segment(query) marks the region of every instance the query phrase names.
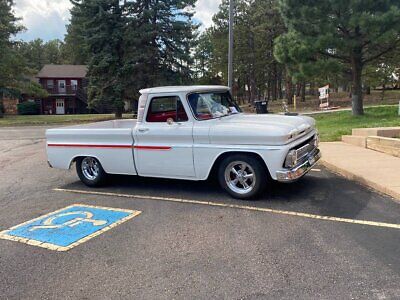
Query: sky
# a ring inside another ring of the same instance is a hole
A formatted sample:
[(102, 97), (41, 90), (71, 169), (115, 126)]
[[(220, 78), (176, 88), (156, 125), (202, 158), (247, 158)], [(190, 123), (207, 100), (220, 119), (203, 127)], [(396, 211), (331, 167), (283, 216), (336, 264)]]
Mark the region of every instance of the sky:
[[(40, 38), (46, 41), (53, 39), (63, 39), (66, 32), (65, 24), (68, 24), (70, 16), (69, 11), (71, 4), (69, 0), (14, 0), (15, 2), (14, 10), (17, 16), (22, 18), (22, 24), (26, 27), (26, 31), (18, 35), (17, 38), (28, 41), (38, 38)], [(202, 29), (209, 27), (212, 23), (212, 17), (217, 11), (221, 0), (198, 0), (195, 10), (195, 20), (202, 24)]]

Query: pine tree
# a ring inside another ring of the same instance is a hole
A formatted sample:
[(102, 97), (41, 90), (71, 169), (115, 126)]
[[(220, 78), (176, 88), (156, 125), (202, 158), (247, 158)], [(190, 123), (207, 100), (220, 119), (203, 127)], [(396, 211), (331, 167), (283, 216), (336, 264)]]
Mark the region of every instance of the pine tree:
[(300, 70), (305, 70), (309, 73), (331, 68), (336, 64), (336, 68), (340, 68), (351, 71), (353, 88), (352, 95), (353, 115), (363, 115), (363, 107), (362, 74), (365, 66), (374, 62), (382, 56), (398, 48), (400, 43), (400, 2), (396, 0), (345, 0), (322, 0), (314, 1), (280, 0), (280, 11), (288, 28), (289, 32), (278, 40), (277, 51), (290, 61), (298, 64)]
[(63, 44), (59, 39), (52, 40), (45, 42), (41, 39), (36, 39), (29, 42), (22, 42), (18, 43), (18, 51), (20, 55), (25, 59), (26, 66), (33, 70), (32, 72), (36, 73), (42, 69), (45, 64), (60, 64), (64, 62), (64, 58), (62, 56), (62, 50)]
[[(133, 99), (138, 96), (138, 89), (159, 85), (173, 84), (175, 85), (189, 83), (192, 77), (192, 67), (193, 59), (190, 52), (193, 45), (195, 26), (192, 21), (194, 0), (135, 0), (122, 2), (115, 0), (73, 0), (73, 5), (71, 23), (68, 27), (65, 51), (74, 63), (88, 60), (89, 70), (88, 74), (89, 84), (88, 91), (90, 107), (105, 107), (110, 103), (120, 117), (125, 99)], [(73, 44), (76, 50), (69, 50)]]
[[(276, 0), (239, 0), (235, 2), (234, 45), (234, 91), (239, 98), (245, 97), (251, 102), (260, 98), (277, 99), (280, 95), (283, 66), (276, 61), (273, 55), (274, 39), (285, 31), (285, 27), (278, 11)], [(226, 82), (227, 77), (228, 29), (228, 10), (229, 0), (224, 0), (220, 6), (219, 11), (213, 18), (214, 26), (209, 30), (211, 37), (213, 48), (211, 63), (211, 67), (213, 74), (222, 74), (222, 78)]]
[(206, 31), (199, 35), (196, 41), (196, 44), (194, 50), (194, 63), (195, 77), (197, 81), (201, 84), (210, 84), (212, 80), (216, 74), (213, 74), (212, 70), (213, 50), (214, 52), (213, 45), (211, 40), (212, 36), (210, 30), (206, 30)]
[[(24, 68), (18, 53), (16, 50), (16, 46), (17, 42), (11, 39), (24, 28), (20, 25), (17, 24), (18, 20), (13, 13), (12, 8), (14, 4), (12, 0), (0, 0), (0, 102), (6, 95), (16, 95), (19, 91), (19, 86), (22, 79), (22, 75)], [(0, 117), (3, 114), (2, 109), (0, 109)]]
[(70, 24), (67, 25), (67, 33), (64, 39), (64, 43), (62, 47), (62, 56), (65, 61), (70, 64), (79, 65), (87, 64), (89, 60), (89, 51), (87, 43), (85, 37), (85, 33), (84, 18), (81, 14), (81, 7), (78, 5), (74, 5), (70, 11), (71, 17)]
[(88, 77), (89, 81), (88, 90), (88, 102), (90, 108), (96, 108), (101, 111), (110, 107), (115, 111), (116, 118), (121, 118), (124, 105), (124, 90), (126, 83), (123, 79), (124, 61), (124, 50), (123, 43), (125, 20), (123, 13), (124, 6), (121, 5), (119, 0), (83, 0), (74, 2), (76, 9), (76, 13), (83, 27), (81, 31), (89, 52), (90, 56), (88, 67)]
[(137, 75), (133, 79), (134, 82), (142, 87), (148, 87), (159, 85), (173, 84), (175, 85), (188, 83), (191, 81), (192, 73), (191, 67), (193, 62), (190, 52), (193, 45), (194, 37), (193, 33), (196, 28), (192, 20), (195, 0), (137, 0), (128, 3), (128, 12), (129, 24), (127, 29), (126, 46), (130, 51), (126, 58), (130, 66), (130, 71)]

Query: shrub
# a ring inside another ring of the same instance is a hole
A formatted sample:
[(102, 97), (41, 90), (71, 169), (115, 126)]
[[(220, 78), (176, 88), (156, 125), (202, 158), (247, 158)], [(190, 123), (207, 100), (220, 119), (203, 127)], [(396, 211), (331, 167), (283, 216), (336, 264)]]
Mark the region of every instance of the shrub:
[(17, 104), (18, 113), (21, 115), (32, 115), (39, 114), (40, 109), (38, 104), (34, 102), (25, 102)]
[(0, 101), (0, 118), (2, 118), (4, 114), (5, 110), (4, 111), (4, 106), (1, 100)]

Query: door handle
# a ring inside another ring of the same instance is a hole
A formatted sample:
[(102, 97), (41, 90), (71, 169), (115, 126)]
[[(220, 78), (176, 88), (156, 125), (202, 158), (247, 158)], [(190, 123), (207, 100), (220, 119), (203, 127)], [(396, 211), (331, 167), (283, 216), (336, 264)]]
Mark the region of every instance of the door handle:
[(138, 131), (142, 133), (148, 132), (149, 130), (149, 128), (139, 128)]

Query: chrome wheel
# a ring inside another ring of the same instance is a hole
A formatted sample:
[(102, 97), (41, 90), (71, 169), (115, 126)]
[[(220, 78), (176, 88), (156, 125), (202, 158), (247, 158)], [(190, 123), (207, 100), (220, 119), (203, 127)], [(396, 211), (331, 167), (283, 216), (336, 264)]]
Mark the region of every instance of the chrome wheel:
[(99, 175), (100, 170), (99, 163), (95, 158), (89, 157), (87, 157), (83, 159), (81, 165), (82, 174), (89, 180), (95, 180)]
[(252, 167), (248, 163), (241, 161), (234, 161), (227, 166), (225, 170), (225, 181), (227, 185), (230, 189), (236, 193), (241, 194), (245, 194), (249, 193), (253, 190), (256, 183), (256, 176), (254, 171)]

